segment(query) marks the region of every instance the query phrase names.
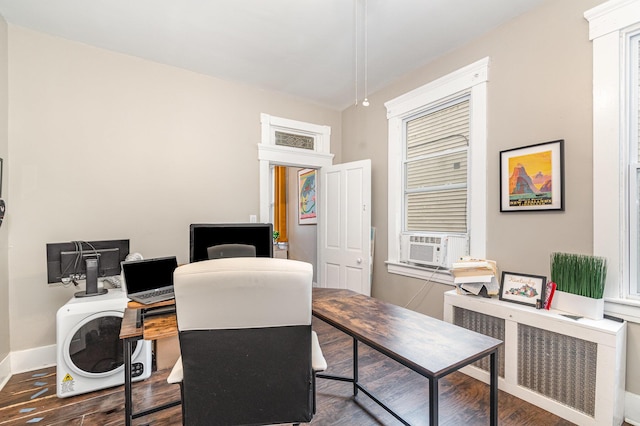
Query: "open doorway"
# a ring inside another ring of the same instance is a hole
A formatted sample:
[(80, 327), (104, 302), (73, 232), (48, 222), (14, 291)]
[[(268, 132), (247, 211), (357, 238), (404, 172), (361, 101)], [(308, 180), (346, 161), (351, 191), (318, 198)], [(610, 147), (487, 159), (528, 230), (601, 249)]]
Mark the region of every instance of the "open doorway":
[[(260, 222), (273, 222), (272, 210), (273, 190), (273, 171), (275, 166), (284, 166), (287, 170), (287, 194), (297, 191), (297, 173), (299, 169), (318, 169), (332, 165), (334, 156), (330, 152), (330, 127), (275, 117), (265, 114), (261, 114), (262, 137), (258, 149), (258, 157), (260, 165)], [(312, 264), (314, 268), (314, 283), (317, 278), (318, 254), (317, 225), (310, 226), (297, 223), (297, 204), (292, 202), (298, 196), (289, 195), (289, 201), (287, 206), (288, 220), (287, 239), (295, 238), (289, 248), (288, 257), (297, 260), (304, 260)], [(296, 223), (292, 222), (295, 217)]]
[[(272, 184), (273, 191), (271, 219), (275, 230), (279, 233), (278, 243), (274, 248), (274, 257), (281, 257), (308, 262), (314, 265), (314, 282), (317, 282), (316, 272), (317, 256), (317, 224), (312, 220), (305, 219), (311, 216), (315, 216), (315, 181), (305, 186), (303, 182), (309, 182), (310, 177), (315, 179), (316, 172), (309, 176), (304, 172), (313, 170), (298, 167), (272, 166)], [(300, 205), (302, 201), (302, 212)], [(309, 211), (305, 211), (308, 207)]]

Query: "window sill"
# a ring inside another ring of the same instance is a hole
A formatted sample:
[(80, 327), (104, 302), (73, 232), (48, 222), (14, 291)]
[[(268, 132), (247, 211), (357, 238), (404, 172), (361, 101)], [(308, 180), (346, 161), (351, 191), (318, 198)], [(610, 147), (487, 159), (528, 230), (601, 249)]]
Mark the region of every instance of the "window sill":
[(615, 298), (605, 298), (605, 303), (604, 310), (606, 314), (623, 319), (629, 322), (640, 324), (640, 301), (636, 300)]
[(414, 278), (426, 280), (432, 282), (436, 282), (453, 286), (453, 278), (448, 269), (442, 269), (430, 268), (407, 264), (396, 261), (386, 261), (387, 269), (388, 273), (396, 274)]

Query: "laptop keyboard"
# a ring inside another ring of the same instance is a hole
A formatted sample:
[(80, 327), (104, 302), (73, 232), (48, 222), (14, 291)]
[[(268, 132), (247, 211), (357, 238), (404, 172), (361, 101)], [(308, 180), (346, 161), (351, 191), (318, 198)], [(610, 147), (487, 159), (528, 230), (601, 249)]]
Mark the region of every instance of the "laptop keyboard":
[(173, 289), (162, 289), (164, 290), (155, 291), (151, 293), (138, 295), (139, 298), (143, 299), (147, 299), (152, 297), (156, 297), (156, 296), (169, 294), (173, 293)]

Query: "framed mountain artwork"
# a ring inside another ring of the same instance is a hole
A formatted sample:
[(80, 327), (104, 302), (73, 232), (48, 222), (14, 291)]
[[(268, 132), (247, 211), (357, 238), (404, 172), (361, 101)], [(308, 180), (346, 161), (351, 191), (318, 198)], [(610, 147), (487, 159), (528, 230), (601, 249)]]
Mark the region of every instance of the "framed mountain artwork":
[(502, 151), (500, 153), (500, 212), (506, 212), (539, 211), (552, 210), (564, 211), (564, 140), (558, 140)]

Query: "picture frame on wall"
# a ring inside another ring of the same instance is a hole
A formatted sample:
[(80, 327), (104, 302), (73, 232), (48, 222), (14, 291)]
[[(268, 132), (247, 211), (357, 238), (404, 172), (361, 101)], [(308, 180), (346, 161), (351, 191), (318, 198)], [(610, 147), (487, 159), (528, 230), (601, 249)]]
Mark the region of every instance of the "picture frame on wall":
[(301, 225), (317, 224), (317, 198), (316, 194), (317, 170), (313, 169), (302, 169), (298, 171), (298, 223)]
[(551, 210), (564, 211), (564, 139), (500, 151), (500, 212), (546, 211)]
[(542, 276), (502, 271), (499, 298), (501, 300), (536, 307), (539, 299), (541, 304), (545, 299), (546, 277)]

